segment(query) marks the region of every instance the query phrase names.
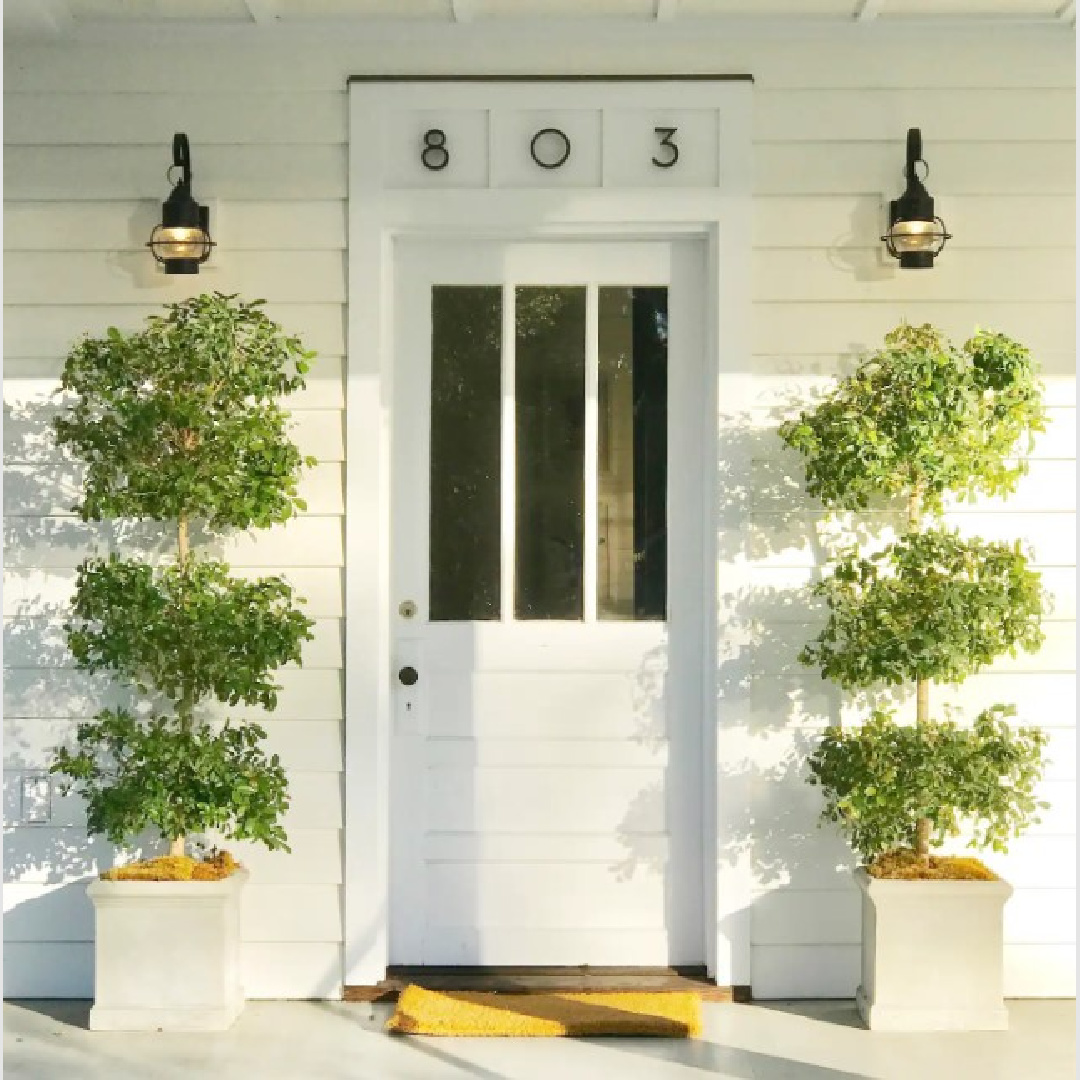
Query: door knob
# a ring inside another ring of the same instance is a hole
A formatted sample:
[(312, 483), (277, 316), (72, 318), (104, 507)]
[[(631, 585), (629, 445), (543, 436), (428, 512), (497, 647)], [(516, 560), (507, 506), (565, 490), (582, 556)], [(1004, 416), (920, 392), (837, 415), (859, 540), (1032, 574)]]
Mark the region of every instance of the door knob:
[(411, 666), (404, 666), (399, 670), (398, 675), (399, 681), (406, 686), (412, 686), (417, 683), (419, 676), (415, 668)]

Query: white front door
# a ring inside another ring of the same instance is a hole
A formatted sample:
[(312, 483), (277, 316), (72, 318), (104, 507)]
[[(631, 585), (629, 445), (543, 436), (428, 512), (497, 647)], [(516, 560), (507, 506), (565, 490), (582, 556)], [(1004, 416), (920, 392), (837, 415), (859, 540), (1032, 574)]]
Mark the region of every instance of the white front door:
[(390, 963), (414, 965), (647, 965), (704, 963), (702, 776), (713, 771), (702, 755), (704, 609), (702, 432), (707, 383), (703, 373), (704, 245), (689, 241), (608, 242), (399, 242), (395, 252), (392, 501), (393, 735), (391, 749)]

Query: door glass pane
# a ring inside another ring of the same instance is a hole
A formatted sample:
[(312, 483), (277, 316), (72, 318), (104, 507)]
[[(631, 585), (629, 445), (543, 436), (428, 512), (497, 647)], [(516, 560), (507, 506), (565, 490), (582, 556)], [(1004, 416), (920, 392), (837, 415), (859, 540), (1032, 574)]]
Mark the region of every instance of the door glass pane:
[(436, 621), (498, 619), (500, 615), (500, 426), (501, 392), (501, 288), (497, 286), (433, 286), (432, 297), (429, 618)]
[(516, 492), (515, 616), (520, 619), (581, 619), (583, 615), (583, 522), (585, 327), (586, 293), (585, 287), (517, 287), (516, 292)]
[(603, 287), (598, 290), (598, 410), (598, 487), (597, 614), (599, 619), (664, 619), (666, 614), (667, 486), (667, 375), (668, 329), (667, 288)]

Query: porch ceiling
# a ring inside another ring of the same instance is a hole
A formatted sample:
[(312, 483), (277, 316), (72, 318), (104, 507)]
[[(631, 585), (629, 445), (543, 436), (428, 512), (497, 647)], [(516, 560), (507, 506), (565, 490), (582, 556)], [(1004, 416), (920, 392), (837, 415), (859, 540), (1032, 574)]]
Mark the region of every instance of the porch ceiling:
[(33, 38), (104, 37), (228, 29), (253, 34), (285, 29), (365, 30), (376, 24), (397, 23), (414, 26), (459, 23), (491, 24), (555, 18), (604, 24), (654, 22), (690, 26), (697, 30), (766, 25), (873, 23), (881, 26), (1010, 23), (1041, 23), (1072, 28), (1075, 23), (1075, 0), (3, 0), (4, 34), (7, 39)]

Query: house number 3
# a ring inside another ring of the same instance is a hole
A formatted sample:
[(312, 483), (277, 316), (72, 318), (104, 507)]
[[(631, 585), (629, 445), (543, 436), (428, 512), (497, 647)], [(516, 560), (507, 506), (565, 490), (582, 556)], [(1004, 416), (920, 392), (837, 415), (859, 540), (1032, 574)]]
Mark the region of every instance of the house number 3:
[(679, 161), (679, 148), (673, 140), (677, 132), (677, 127), (655, 127), (654, 131), (660, 140), (660, 146), (669, 153), (663, 160), (654, 156), (651, 160), (654, 166), (665, 169), (673, 167)]

